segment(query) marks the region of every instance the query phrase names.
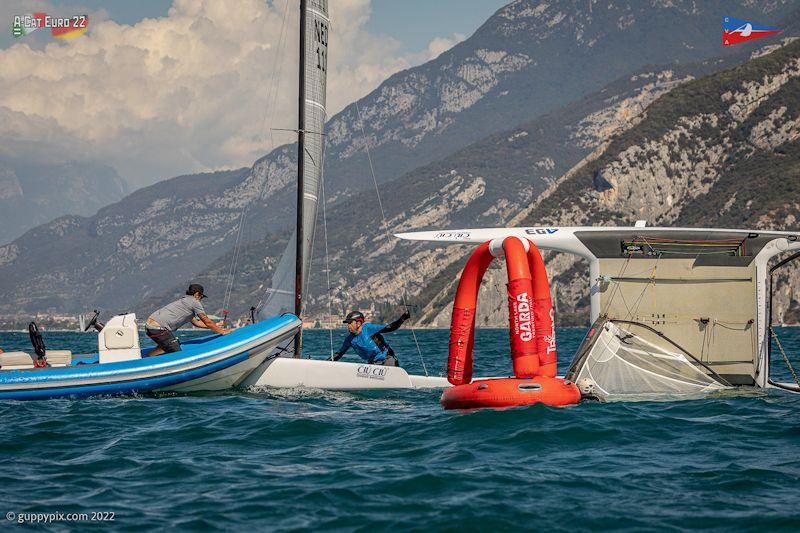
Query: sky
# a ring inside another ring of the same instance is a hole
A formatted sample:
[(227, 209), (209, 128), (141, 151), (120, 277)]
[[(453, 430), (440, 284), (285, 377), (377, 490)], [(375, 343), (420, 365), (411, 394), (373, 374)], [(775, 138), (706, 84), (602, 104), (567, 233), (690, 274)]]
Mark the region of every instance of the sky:
[[(296, 98), (297, 17), (294, 0), (4, 0), (0, 5), (0, 20), (7, 20), (8, 31), (0, 33), (0, 160), (31, 160), (54, 164), (70, 161), (95, 162), (112, 166), (134, 188), (180, 174), (246, 166), (278, 145), (292, 140), (288, 134), (275, 134), (270, 128), (291, 128)], [(332, 28), (328, 83), (329, 117), (375, 88), (391, 74), (432, 59), (470, 35), (505, 2), (498, 0), (330, 0)], [(42, 11), (55, 16), (90, 15), (89, 33), (68, 41), (53, 39), (43, 30), (15, 40), (11, 35), (13, 16)]]

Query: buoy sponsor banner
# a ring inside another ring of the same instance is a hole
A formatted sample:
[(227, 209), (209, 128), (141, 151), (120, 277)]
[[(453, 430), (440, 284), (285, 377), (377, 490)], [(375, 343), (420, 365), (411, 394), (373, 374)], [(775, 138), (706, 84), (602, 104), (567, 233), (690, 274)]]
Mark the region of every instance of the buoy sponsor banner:
[(530, 377), (537, 374), (539, 363), (536, 347), (535, 328), (533, 308), (531, 280), (523, 278), (508, 282), (508, 295), (510, 326), (510, 336), (511, 354), (515, 377)]
[(723, 46), (730, 46), (751, 40), (778, 34), (784, 31), (776, 27), (768, 26), (751, 21), (748, 21), (725, 16), (723, 19), (723, 35), (722, 33)]

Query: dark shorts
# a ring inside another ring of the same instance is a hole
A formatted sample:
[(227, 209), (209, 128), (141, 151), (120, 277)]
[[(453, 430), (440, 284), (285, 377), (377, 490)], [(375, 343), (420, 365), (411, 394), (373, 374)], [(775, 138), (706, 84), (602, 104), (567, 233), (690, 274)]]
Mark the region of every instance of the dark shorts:
[(381, 361), (376, 361), (371, 364), (398, 367), (400, 366), (399, 361), (395, 354), (395, 353), (391, 347), (387, 347), (387, 354), (385, 359)]
[(146, 335), (159, 347), (164, 350), (165, 353), (172, 353), (181, 351), (180, 341), (173, 335), (172, 331), (165, 329), (156, 329), (146, 328)]

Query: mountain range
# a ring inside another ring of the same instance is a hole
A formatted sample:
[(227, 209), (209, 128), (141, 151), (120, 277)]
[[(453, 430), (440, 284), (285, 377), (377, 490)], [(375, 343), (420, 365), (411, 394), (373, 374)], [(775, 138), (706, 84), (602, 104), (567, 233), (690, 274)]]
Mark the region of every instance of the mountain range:
[[(696, 79), (744, 61), (758, 46), (741, 45), (731, 52), (720, 47), (720, 13), (776, 19), (792, 13), (788, 2), (621, 2), (602, 7), (592, 2), (535, 2), (520, 0), (502, 8), (471, 37), (427, 64), (396, 74), (355, 105), (351, 105), (329, 121), (326, 160), (328, 239), (335, 311), (352, 304), (387, 313), (403, 291), (420, 306), (419, 321), (440, 325), (445, 319), (447, 294), (464, 251), (435, 249), (396, 241), (390, 235), (399, 230), (522, 223), (530, 210), (558, 197), (566, 209), (571, 201), (562, 188), (626, 132), (635, 130), (649, 118), (649, 106)], [(260, 298), (293, 219), (294, 146), (282, 146), (247, 169), (179, 177), (136, 192), (90, 217), (67, 216), (38, 227), (0, 249), (0, 312), (8, 314), (42, 311), (75, 312), (99, 305), (112, 310), (136, 308), (141, 314), (176, 294), (189, 278), (203, 279), (216, 295), (225, 294), (239, 221), (246, 220), (230, 308), (239, 315)], [(313, 274), (309, 306), (316, 312), (324, 312), (327, 289), (322, 275)], [(366, 159), (366, 145), (370, 149), (383, 201), (379, 207)], [(484, 312), (483, 325), (499, 323), (499, 310)], [(559, 270), (555, 274), (566, 292), (570, 264)], [(560, 316), (580, 315), (580, 306), (566, 307)], [(315, 272), (321, 272), (321, 245), (316, 247)]]
[[(637, 220), (647, 220), (649, 225), (794, 230), (799, 226), (800, 199), (800, 41), (795, 40), (788, 45), (737, 67), (680, 85), (654, 101), (633, 126), (613, 136), (600, 152), (570, 170), (537, 202), (521, 212), (516, 222), (521, 226), (576, 226), (631, 225)], [(547, 261), (563, 324), (585, 323), (588, 300), (587, 264), (573, 256), (560, 254)], [(450, 321), (446, 301), (451, 301), (454, 285), (451, 267), (429, 280), (418, 298), (425, 308), (421, 318), (427, 323), (443, 325)], [(794, 263), (780, 276), (774, 301), (776, 321), (800, 323), (800, 265)], [(500, 324), (505, 303), (495, 302), (479, 307), (479, 319), (488, 324)], [(502, 282), (502, 273), (495, 268), (485, 282), (487, 287)]]
[(63, 215), (72, 214), (88, 216), (95, 213), (98, 209), (123, 198), (128, 192), (127, 185), (110, 166), (94, 163), (81, 163), (75, 162), (43, 164), (0, 157), (0, 244), (7, 243), (19, 237), (26, 231)]

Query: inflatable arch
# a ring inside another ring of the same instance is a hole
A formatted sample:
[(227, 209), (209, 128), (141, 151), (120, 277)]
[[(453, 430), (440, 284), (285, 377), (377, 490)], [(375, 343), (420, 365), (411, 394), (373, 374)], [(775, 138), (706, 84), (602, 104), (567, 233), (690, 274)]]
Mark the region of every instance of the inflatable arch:
[[(543, 403), (550, 405), (566, 405), (580, 401), (580, 393), (575, 385), (555, 377), (557, 360), (552, 301), (545, 266), (537, 247), (532, 242), (513, 237), (485, 242), (479, 246), (468, 260), (458, 285), (452, 315), (448, 362), (448, 381), (455, 386), (443, 392), (442, 403), (446, 409), (497, 407)], [(494, 378), (472, 381), (475, 317), (479, 287), (486, 271), (494, 258), (505, 255), (508, 278), (509, 332), (514, 378)]]

